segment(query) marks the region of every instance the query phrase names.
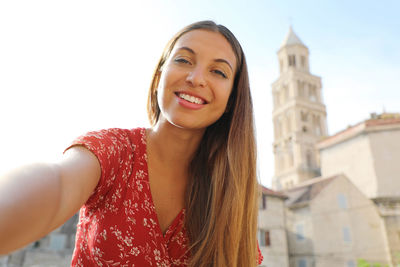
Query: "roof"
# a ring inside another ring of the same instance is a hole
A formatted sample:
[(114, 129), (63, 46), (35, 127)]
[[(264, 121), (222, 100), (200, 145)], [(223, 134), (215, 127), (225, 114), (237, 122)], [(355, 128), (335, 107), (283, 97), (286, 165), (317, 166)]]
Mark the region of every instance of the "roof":
[(307, 205), (328, 185), (335, 179), (341, 175), (337, 175), (330, 177), (322, 177), (314, 178), (298, 185), (283, 192), (288, 198), (286, 204), (290, 207), (295, 207)]
[(296, 45), (300, 45), (305, 46), (301, 40), (299, 38), (294, 32), (291, 26), (290, 25), (289, 31), (286, 36), (282, 44), (281, 43), (281, 48), (287, 46)]
[(389, 196), (384, 197), (379, 197), (371, 199), (377, 204), (380, 203), (388, 203), (386, 204), (395, 203), (400, 203), (400, 197), (398, 196)]
[(261, 185), (262, 193), (266, 195), (280, 198), (285, 199), (289, 198), (284, 194), (282, 192), (278, 192), (270, 189), (266, 187)]
[(323, 149), (342, 142), (352, 138), (366, 132), (381, 131), (392, 129), (400, 129), (400, 113), (384, 113), (379, 115), (371, 114), (371, 119), (366, 120), (339, 132), (331, 136), (326, 138), (318, 143), (317, 146), (318, 149)]

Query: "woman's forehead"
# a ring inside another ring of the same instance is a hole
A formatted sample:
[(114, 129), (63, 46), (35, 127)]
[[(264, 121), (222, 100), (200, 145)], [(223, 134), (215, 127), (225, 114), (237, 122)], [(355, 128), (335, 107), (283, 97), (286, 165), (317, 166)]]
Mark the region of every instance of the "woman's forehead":
[(236, 57), (231, 45), (225, 37), (221, 33), (208, 30), (199, 29), (190, 31), (182, 35), (177, 41), (174, 46), (172, 53), (176, 53), (176, 51), (183, 49), (187, 50), (187, 51), (191, 50), (197, 55), (208, 56), (214, 59), (223, 59), (229, 62), (234, 69), (236, 68)]

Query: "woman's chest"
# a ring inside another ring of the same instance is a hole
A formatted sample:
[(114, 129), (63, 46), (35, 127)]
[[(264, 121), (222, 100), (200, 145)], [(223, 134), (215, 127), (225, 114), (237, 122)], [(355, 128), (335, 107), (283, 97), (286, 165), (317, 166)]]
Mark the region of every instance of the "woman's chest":
[[(128, 264), (135, 263), (135, 266), (170, 266), (171, 262), (182, 262), (186, 261), (188, 239), (184, 227), (184, 213), (181, 213), (170, 226), (164, 236), (161, 231), (153, 205), (151, 201), (151, 196), (143, 190), (132, 190), (132, 192), (119, 192), (120, 197), (113, 197), (112, 195), (106, 200), (103, 208), (95, 211), (82, 210), (80, 222), (78, 226), (77, 241), (82, 250), (80, 254), (90, 254), (91, 260), (100, 266), (106, 264)], [(143, 189), (147, 186), (144, 184)]]

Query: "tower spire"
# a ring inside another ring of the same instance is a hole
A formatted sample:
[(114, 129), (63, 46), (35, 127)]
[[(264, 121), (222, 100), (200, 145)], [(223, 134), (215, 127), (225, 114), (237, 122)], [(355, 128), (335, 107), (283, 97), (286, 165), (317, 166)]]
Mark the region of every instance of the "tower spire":
[(300, 39), (295, 33), (293, 30), (292, 25), (290, 25), (289, 30), (285, 38), (280, 47), (281, 48), (288, 46), (295, 45), (300, 45), (305, 46), (303, 42)]

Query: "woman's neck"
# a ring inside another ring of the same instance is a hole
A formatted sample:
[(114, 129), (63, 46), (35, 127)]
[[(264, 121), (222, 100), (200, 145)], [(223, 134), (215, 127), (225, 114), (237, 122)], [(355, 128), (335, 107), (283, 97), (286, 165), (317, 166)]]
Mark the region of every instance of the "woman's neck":
[(195, 130), (191, 130), (180, 128), (167, 122), (159, 122), (152, 128), (147, 130), (147, 139), (148, 147), (151, 151), (152, 156), (170, 166), (183, 167), (186, 169), (197, 150), (204, 133), (205, 129)]

